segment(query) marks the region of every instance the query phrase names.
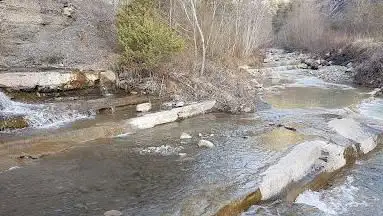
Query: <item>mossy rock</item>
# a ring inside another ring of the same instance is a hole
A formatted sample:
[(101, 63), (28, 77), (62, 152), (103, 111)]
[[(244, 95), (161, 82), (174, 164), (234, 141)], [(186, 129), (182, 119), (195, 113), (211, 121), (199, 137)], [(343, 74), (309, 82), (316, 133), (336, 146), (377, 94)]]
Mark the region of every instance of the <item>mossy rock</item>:
[(1, 118), (0, 116), (0, 131), (16, 129), (20, 129), (28, 127), (29, 125), (27, 121), (24, 117), (20, 116), (15, 116), (17, 117), (11, 117)]

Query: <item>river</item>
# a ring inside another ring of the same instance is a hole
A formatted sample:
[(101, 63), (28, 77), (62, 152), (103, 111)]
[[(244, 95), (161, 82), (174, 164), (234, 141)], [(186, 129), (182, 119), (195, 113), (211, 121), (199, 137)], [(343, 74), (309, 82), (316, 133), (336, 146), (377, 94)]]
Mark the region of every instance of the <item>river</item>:
[[(351, 141), (328, 130), (327, 124), (330, 120), (340, 118), (351, 114), (373, 131), (380, 134), (383, 130), (383, 99), (372, 99), (367, 90), (355, 88), (349, 85), (329, 83), (314, 77), (303, 70), (283, 70), (275, 69), (264, 77), (266, 85), (260, 95), (270, 107), (264, 106), (253, 114), (232, 115), (220, 113), (212, 113), (140, 131), (134, 134), (120, 136), (110, 139), (101, 139), (81, 144), (59, 154), (49, 155), (24, 166), (14, 167), (0, 174), (0, 215), (103, 215), (107, 210), (116, 209), (126, 215), (213, 215), (226, 205), (254, 191), (261, 182), (265, 171), (291, 151), (293, 147), (303, 142), (317, 139), (334, 140), (338, 143), (347, 143)], [(328, 182), (327, 186), (316, 191), (306, 190), (293, 200), (289, 200), (282, 196), (260, 205), (254, 205), (241, 215), (383, 215), (383, 155), (379, 145), (374, 151), (360, 159), (355, 164), (344, 169)], [(212, 141), (217, 147), (211, 149), (198, 147), (197, 143), (201, 138)], [(180, 135), (184, 132), (192, 135), (192, 139), (181, 140)], [(83, 120), (81, 124), (95, 124), (95, 119)], [(99, 118), (103, 121), (107, 118)]]

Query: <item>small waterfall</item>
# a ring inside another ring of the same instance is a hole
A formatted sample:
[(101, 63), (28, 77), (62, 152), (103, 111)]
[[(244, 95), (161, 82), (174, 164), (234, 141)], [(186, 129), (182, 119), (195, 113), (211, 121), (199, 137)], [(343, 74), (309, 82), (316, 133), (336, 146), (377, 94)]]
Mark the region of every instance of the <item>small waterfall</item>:
[(35, 127), (39, 128), (44, 127), (50, 127), (55, 126), (74, 121), (79, 119), (90, 118), (96, 114), (93, 112), (79, 112), (75, 110), (70, 110), (64, 109), (54, 106), (47, 104), (29, 104), (18, 102), (13, 101), (2, 92), (0, 92), (0, 116), (6, 117), (19, 116), (23, 116), (28, 122), (31, 127)]
[(6, 109), (10, 107), (12, 107), (13, 101), (9, 100), (11, 99), (9, 98), (2, 92), (0, 92), (0, 111)]

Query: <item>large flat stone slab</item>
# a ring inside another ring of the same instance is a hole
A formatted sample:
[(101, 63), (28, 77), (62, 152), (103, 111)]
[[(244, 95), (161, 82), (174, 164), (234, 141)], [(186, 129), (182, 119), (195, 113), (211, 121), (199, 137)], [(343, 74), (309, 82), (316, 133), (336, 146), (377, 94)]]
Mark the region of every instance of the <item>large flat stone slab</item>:
[(63, 102), (53, 103), (49, 105), (54, 106), (64, 109), (82, 111), (86, 111), (91, 110), (98, 111), (102, 109), (104, 109), (120, 107), (139, 104), (147, 102), (151, 99), (149, 97), (135, 96), (128, 96), (124, 97), (106, 97), (95, 99), (86, 100), (82, 100)]
[(115, 83), (116, 79), (114, 72), (110, 71), (81, 71), (75, 70), (73, 71), (58, 71), (14, 72), (5, 72), (0, 74), (0, 88), (3, 88), (19, 90), (35, 90), (40, 91), (63, 90), (69, 90), (78, 89), (95, 86), (103, 82), (105, 83), (109, 82), (111, 83)]

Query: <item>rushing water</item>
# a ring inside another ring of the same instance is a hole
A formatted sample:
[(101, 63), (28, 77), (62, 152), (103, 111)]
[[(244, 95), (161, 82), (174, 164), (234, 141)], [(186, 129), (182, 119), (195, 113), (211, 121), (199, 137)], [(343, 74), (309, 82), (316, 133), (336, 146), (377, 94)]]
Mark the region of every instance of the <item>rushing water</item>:
[(309, 215), (315, 216), (340, 215), (344, 216), (377, 215), (383, 215), (383, 181), (383, 152), (379, 151), (372, 154), (368, 159), (360, 161), (350, 169), (340, 174), (330, 187), (319, 191), (306, 191), (298, 197), (294, 204), (289, 204), (279, 201), (268, 205), (252, 207), (249, 211), (243, 214), (243, 216), (266, 215), (298, 215), (302, 216)]
[[(225, 205), (253, 191), (262, 179), (262, 173), (287, 153), (293, 147), (303, 141), (316, 138), (329, 139), (346, 144), (350, 141), (324, 129), (329, 121), (350, 110), (358, 115), (372, 130), (383, 131), (383, 100), (370, 98), (366, 91), (343, 85), (329, 83), (313, 77), (302, 71), (271, 72), (262, 97), (273, 107), (253, 114), (233, 115), (215, 113), (203, 115), (142, 131), (129, 135), (83, 143), (73, 150), (55, 155), (47, 156), (27, 166), (14, 167), (7, 171), (0, 173), (0, 215), (102, 215), (106, 211), (113, 209), (121, 211), (124, 215), (187, 215), (212, 215)], [(375, 151), (353, 166), (339, 173), (326, 188), (316, 191), (308, 190), (300, 194), (294, 203), (281, 199), (274, 202), (251, 207), (244, 215), (383, 215), (383, 155), (379, 146)], [(45, 106), (24, 104), (10, 101), (0, 92), (1, 112), (25, 116), (37, 126), (46, 125), (57, 117), (57, 110), (51, 110)], [(114, 119), (128, 118), (132, 115), (125, 110), (120, 110), (113, 115), (97, 116), (94, 121), (87, 120), (71, 125), (79, 128)], [(196, 145), (200, 139), (210, 140), (217, 146), (212, 149), (200, 148)], [(193, 139), (181, 140), (180, 135), (184, 132), (191, 134)], [(69, 112), (58, 116), (72, 115), (77, 118), (75, 114)]]
[(62, 124), (85, 118), (89, 118), (94, 114), (90, 112), (83, 112), (81, 113), (74, 110), (66, 110), (51, 106), (47, 105), (35, 104), (29, 104), (18, 102), (13, 101), (8, 97), (4, 93), (0, 92), (0, 117), (11, 118), (14, 116), (21, 116), (25, 118), (28, 122), (30, 127), (36, 127), (40, 128), (45, 127), (58, 126)]

